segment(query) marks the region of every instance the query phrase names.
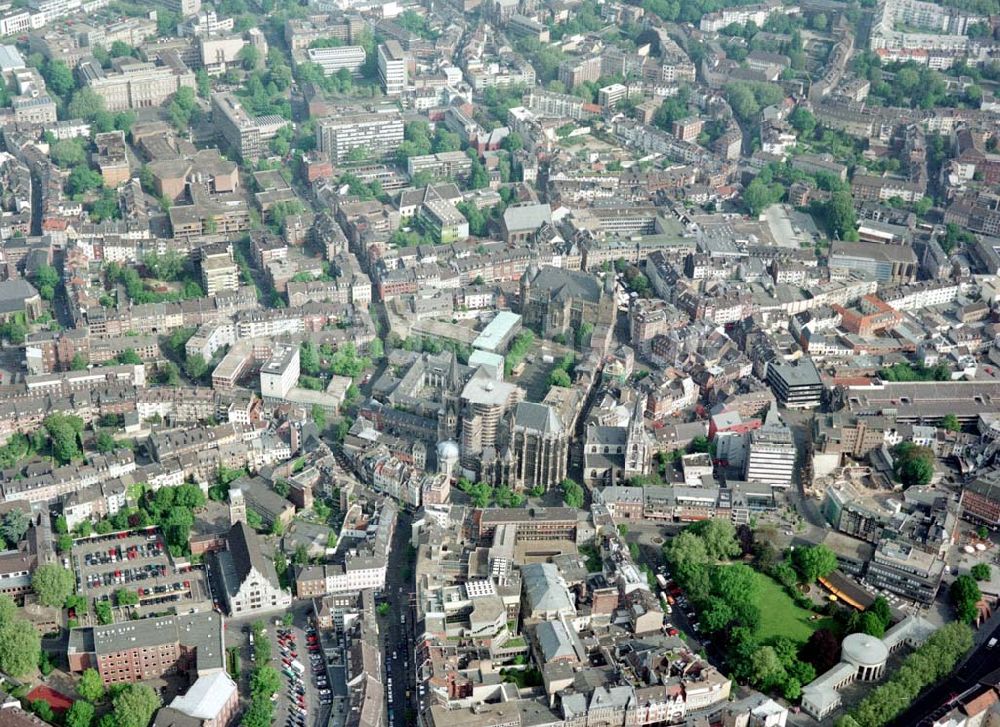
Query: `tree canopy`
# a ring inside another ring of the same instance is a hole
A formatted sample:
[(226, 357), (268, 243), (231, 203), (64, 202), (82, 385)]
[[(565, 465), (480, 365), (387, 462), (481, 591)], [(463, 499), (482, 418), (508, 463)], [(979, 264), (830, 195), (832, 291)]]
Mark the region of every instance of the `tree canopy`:
[(112, 711), (119, 727), (148, 727), (153, 715), (161, 707), (161, 700), (152, 688), (144, 684), (125, 684), (112, 700)]
[(837, 568), (836, 554), (825, 545), (818, 545), (797, 547), (792, 554), (793, 563), (801, 575), (804, 582), (812, 583), (827, 575)]
[(0, 670), (19, 678), (28, 675), (37, 667), (41, 651), (40, 637), (35, 627), (26, 620), (16, 617), (16, 606), (8, 595), (0, 595)]
[(917, 445), (912, 442), (902, 442), (893, 449), (894, 465), (894, 473), (905, 489), (912, 486), (924, 486), (930, 483), (934, 475), (936, 458), (932, 450), (928, 447)]
[(584, 493), (583, 489), (579, 484), (572, 480), (567, 478), (561, 482), (560, 487), (562, 491), (564, 506), (578, 509), (583, 507), (584, 503)]
[(38, 565), (32, 576), (32, 587), (42, 605), (61, 608), (67, 599), (73, 592), (75, 585), (75, 580), (72, 572), (55, 563)]

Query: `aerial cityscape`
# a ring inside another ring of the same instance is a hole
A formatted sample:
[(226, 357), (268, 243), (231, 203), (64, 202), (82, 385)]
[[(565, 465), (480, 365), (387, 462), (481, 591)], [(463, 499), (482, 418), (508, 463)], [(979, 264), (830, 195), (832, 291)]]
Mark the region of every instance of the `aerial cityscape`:
[(1000, 0), (0, 0), (0, 727), (1000, 727)]

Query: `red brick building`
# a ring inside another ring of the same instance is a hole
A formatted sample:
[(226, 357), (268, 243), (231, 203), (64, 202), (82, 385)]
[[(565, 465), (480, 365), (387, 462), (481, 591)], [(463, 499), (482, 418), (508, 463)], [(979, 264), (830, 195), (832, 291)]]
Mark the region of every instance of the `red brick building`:
[(963, 491), (960, 502), (963, 518), (971, 522), (983, 524), (992, 529), (1000, 528), (1000, 481), (993, 478), (982, 477), (968, 484)]
[(88, 668), (96, 668), (106, 685), (143, 681), (178, 672), (192, 672), (200, 676), (224, 669), (224, 647), (221, 615), (214, 612), (208, 612), (133, 621), (96, 627), (75, 629), (71, 632), (66, 656), (71, 671), (80, 672)]

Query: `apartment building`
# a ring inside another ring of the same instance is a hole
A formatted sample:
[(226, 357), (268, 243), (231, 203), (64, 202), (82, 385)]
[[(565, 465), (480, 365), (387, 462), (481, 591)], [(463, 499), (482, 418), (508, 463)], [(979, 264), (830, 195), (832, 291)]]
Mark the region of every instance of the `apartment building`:
[(201, 247), (199, 265), (201, 273), (202, 286), (207, 295), (214, 295), (223, 291), (236, 291), (239, 286), (239, 275), (238, 268), (233, 258), (232, 247), (228, 242)]
[(334, 162), (343, 162), (353, 150), (361, 149), (370, 157), (381, 157), (393, 154), (404, 140), (404, 126), (401, 114), (397, 113), (382, 114), (361, 114), (324, 118), (317, 123), (317, 142), (319, 150), (328, 154)]
[(113, 189), (132, 178), (124, 132), (119, 130), (94, 135), (97, 151), (93, 158), (100, 171), (106, 187)]
[(227, 236), (239, 234), (249, 231), (250, 227), (249, 209), (243, 196), (235, 194), (211, 194), (203, 184), (192, 184), (189, 188), (193, 204), (173, 205), (167, 212), (174, 238), (199, 237), (206, 234), (215, 234)]
[(433, 154), (408, 157), (407, 163), (407, 172), (410, 177), (422, 173), (428, 174), (435, 178), (452, 180), (466, 177), (471, 173), (472, 161), (468, 155), (461, 151), (435, 153)]
[(343, 564), (337, 564), (303, 567), (296, 576), (296, 592), (299, 598), (308, 598), (330, 594), (358, 592), (364, 589), (382, 590), (385, 586), (387, 562), (385, 558), (367, 554), (352, 555), (348, 554)]
[(12, 101), (15, 122), (25, 124), (50, 124), (56, 121), (57, 107), (50, 95), (42, 94), (35, 96), (16, 97)]

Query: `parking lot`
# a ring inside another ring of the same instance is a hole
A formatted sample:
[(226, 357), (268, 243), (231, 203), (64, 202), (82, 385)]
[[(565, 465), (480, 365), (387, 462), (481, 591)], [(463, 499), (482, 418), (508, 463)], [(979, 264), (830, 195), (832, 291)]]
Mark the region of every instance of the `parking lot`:
[(305, 727), (309, 725), (326, 725), (333, 699), (326, 664), (316, 631), (310, 625), (304, 628), (294, 625), (290, 627), (275, 626), (272, 658), (275, 668), (281, 672), (285, 688), (279, 695), (275, 711), (275, 724), (287, 727)]
[(160, 612), (174, 608), (180, 611), (195, 609), (211, 608), (211, 597), (202, 571), (197, 568), (176, 568), (159, 533), (154, 528), (146, 531), (131, 533), (122, 532), (82, 539), (75, 542), (72, 559), (80, 593), (95, 601), (114, 601), (113, 594), (121, 589), (135, 593), (139, 601), (135, 607), (141, 612)]

